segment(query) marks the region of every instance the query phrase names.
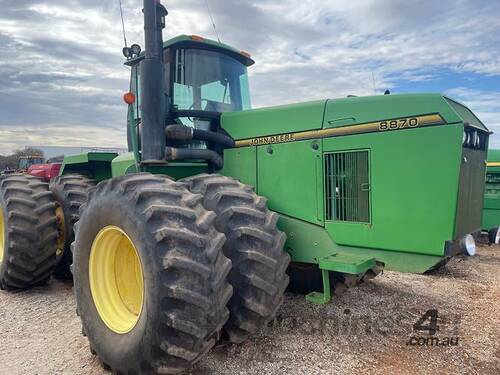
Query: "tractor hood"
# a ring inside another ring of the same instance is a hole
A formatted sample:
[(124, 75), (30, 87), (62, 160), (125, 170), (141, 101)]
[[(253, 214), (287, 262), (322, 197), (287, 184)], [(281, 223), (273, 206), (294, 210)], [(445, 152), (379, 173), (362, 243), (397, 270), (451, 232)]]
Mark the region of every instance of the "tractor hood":
[(238, 112), (231, 112), (223, 113), (221, 117), (221, 126), (235, 139), (240, 139), (251, 138), (257, 136), (263, 136), (318, 129), (322, 127), (323, 119), (326, 105), (329, 100), (321, 100), (309, 102), (250, 110)]
[[(313, 130), (341, 128), (353, 128), (359, 125), (377, 125), (382, 121), (419, 116), (424, 122), (428, 116), (429, 122), (425, 125), (438, 125), (463, 123), (480, 131), (489, 132), (487, 128), (466, 106), (440, 94), (403, 94), (399, 95), (385, 95), (361, 97), (352, 97), (337, 99), (331, 99), (288, 105), (236, 112), (224, 113), (221, 118), (221, 125), (235, 140), (250, 139), (257, 137), (265, 137), (278, 136)], [(430, 121), (437, 117), (440, 121)], [(358, 133), (366, 131), (355, 131)]]

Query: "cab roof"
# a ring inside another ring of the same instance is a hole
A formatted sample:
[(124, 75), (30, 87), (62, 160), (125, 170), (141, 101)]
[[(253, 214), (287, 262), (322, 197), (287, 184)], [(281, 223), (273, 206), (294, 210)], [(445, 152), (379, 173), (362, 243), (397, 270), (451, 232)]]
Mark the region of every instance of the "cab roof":
[[(226, 44), (213, 40), (194, 35), (181, 35), (163, 42), (163, 49), (173, 46), (197, 48), (203, 48), (213, 50), (221, 50), (241, 62), (246, 66), (252, 66), (255, 62), (248, 53), (236, 49)], [(126, 61), (125, 65), (131, 66), (134, 65), (144, 58), (144, 50), (138, 56)]]

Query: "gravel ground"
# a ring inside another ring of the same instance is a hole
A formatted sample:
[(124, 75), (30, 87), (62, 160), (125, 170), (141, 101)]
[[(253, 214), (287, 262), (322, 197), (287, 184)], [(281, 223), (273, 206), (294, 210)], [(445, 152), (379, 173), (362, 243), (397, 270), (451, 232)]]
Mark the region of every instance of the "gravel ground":
[[(492, 247), (482, 246), (474, 258), (455, 258), (443, 268), (428, 275), (416, 275), (387, 272), (366, 284), (354, 288), (324, 307), (307, 303), (303, 296), (289, 294), (275, 321), (244, 345), (220, 345), (193, 369), (193, 374), (331, 374), (353, 373), (406, 374), (423, 373), (500, 374), (500, 246)], [(0, 374), (105, 374), (89, 351), (87, 339), (81, 335), (80, 323), (75, 313), (75, 304), (71, 284), (53, 280), (48, 286), (14, 294), (0, 292)], [(457, 346), (413, 346), (407, 344), (411, 337), (424, 337), (426, 332), (413, 332), (413, 325), (428, 309), (437, 309), (439, 330), (435, 336), (442, 340), (447, 337), (458, 338)]]

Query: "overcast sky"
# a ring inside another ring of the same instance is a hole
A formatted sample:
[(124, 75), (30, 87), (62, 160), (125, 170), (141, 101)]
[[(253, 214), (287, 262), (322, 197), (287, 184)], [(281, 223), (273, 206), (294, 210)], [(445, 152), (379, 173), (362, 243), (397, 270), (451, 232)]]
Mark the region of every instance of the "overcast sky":
[[(208, 0), (222, 41), (251, 53), (257, 64), (250, 69), (253, 106), (258, 107), (316, 99), (344, 97), (349, 94), (370, 95), (390, 89), (392, 93), (415, 92), (442, 92), (467, 104), (495, 134), (489, 144), (500, 148), (500, 1), (460, 0), (447, 1), (345, 0)], [(0, 155), (27, 145), (91, 146), (124, 147), (126, 142), (125, 133), (126, 108), (121, 98), (128, 86), (129, 70), (123, 66), (121, 51), (123, 44), (117, 0), (0, 0)], [(204, 0), (163, 0), (169, 11), (165, 39), (180, 34), (194, 34), (215, 38)], [(128, 41), (143, 44), (142, 0), (123, 0)]]

